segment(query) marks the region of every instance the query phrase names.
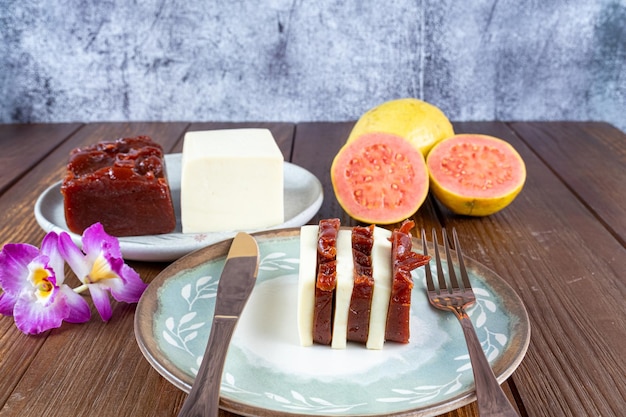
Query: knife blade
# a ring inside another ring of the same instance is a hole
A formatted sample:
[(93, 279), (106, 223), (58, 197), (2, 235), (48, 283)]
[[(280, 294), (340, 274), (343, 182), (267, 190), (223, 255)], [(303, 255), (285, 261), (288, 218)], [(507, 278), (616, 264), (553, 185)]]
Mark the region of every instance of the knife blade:
[(231, 244), (219, 282), (212, 325), (207, 345), (201, 364), (191, 390), (178, 415), (180, 417), (197, 417), (218, 416), (219, 408), (219, 393), (224, 365), (229, 344), (240, 316), (255, 284), (258, 272), (259, 256), (258, 246), (256, 240), (248, 234), (241, 232), (236, 235)]

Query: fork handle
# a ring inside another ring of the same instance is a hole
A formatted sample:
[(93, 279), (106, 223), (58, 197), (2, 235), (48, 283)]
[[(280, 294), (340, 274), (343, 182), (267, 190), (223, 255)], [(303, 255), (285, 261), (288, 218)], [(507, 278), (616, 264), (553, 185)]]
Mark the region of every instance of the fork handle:
[(476, 333), (473, 325), (469, 317), (464, 310), (457, 310), (456, 312), (461, 324), (467, 345), (475, 381), (475, 388), (479, 412), (481, 417), (520, 417), (509, 401), (497, 380), (486, 357)]

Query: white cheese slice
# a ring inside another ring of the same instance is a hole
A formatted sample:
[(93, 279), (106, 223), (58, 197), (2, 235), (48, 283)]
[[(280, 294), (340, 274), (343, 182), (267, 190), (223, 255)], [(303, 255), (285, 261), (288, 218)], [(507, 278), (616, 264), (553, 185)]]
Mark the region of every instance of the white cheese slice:
[(383, 349), (385, 338), (386, 319), (390, 300), (392, 279), (391, 258), (391, 242), (388, 240), (392, 233), (384, 228), (374, 227), (374, 244), (372, 250), (372, 264), (374, 283), (368, 337), (366, 344), (367, 349)]
[(314, 225), (301, 226), (300, 233), (300, 257), (298, 286), (297, 315), (299, 338), (301, 346), (311, 346), (313, 343), (313, 327), (316, 277), (317, 261), (317, 243), (319, 227)]
[(337, 237), (337, 264), (336, 268), (337, 276), (337, 280), (335, 296), (335, 309), (333, 321), (333, 330), (331, 347), (337, 349), (346, 349), (347, 329), (349, 311), (353, 288), (354, 278), (354, 267), (352, 245), (351, 230), (340, 230)]
[(181, 178), (181, 217), (183, 233), (197, 233), (232, 230), (243, 230), (260, 229), (278, 225), (284, 222), (283, 171), (283, 156), (270, 131), (266, 129), (231, 129), (221, 130), (187, 132), (184, 137)]

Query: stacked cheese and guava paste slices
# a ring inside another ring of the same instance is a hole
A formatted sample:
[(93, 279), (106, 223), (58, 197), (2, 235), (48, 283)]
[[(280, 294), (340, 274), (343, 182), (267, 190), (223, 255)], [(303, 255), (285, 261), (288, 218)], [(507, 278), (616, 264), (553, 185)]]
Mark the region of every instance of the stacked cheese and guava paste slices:
[(324, 344), (339, 349), (345, 348), (348, 341), (364, 343), (368, 349), (382, 349), (385, 341), (408, 343), (412, 284), (411, 270), (428, 263), (430, 258), (412, 251), (412, 240), (410, 232), (414, 225), (413, 221), (405, 221), (400, 228), (390, 231), (373, 225), (366, 227), (341, 228), (339, 219), (325, 219), (314, 225), (302, 226), (300, 236), (300, 264), (298, 294), (298, 327), (301, 346)]

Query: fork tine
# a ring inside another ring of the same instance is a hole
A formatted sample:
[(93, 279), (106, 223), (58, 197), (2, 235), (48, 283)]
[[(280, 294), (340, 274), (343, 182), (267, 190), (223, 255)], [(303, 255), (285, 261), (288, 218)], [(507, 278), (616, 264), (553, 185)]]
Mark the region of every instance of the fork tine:
[[(444, 246), (448, 267), (448, 272), (452, 291), (460, 289), (454, 268), (454, 267), (450, 253), (450, 247), (447, 236), (446, 229), (443, 227), (442, 232)], [(453, 233), (454, 235), (454, 228)]]
[(463, 285), (466, 290), (470, 290), (472, 288), (470, 282), (464, 263), (463, 256), (460, 245), (457, 233), (453, 227), (453, 237), (455, 249), (457, 256), (459, 264), (460, 273)]
[[(435, 292), (435, 288), (431, 271), (429, 263), (425, 267), (427, 290), (429, 292)], [(428, 255), (428, 248), (425, 229), (422, 229), (421, 233), (422, 239), (422, 247), (424, 255)]]
[(438, 247), (438, 243), (436, 230), (433, 227), (432, 234), (433, 244), (434, 248), (436, 265), (438, 280), (439, 287), (440, 291), (447, 291), (447, 286), (441, 262), (441, 259)]

